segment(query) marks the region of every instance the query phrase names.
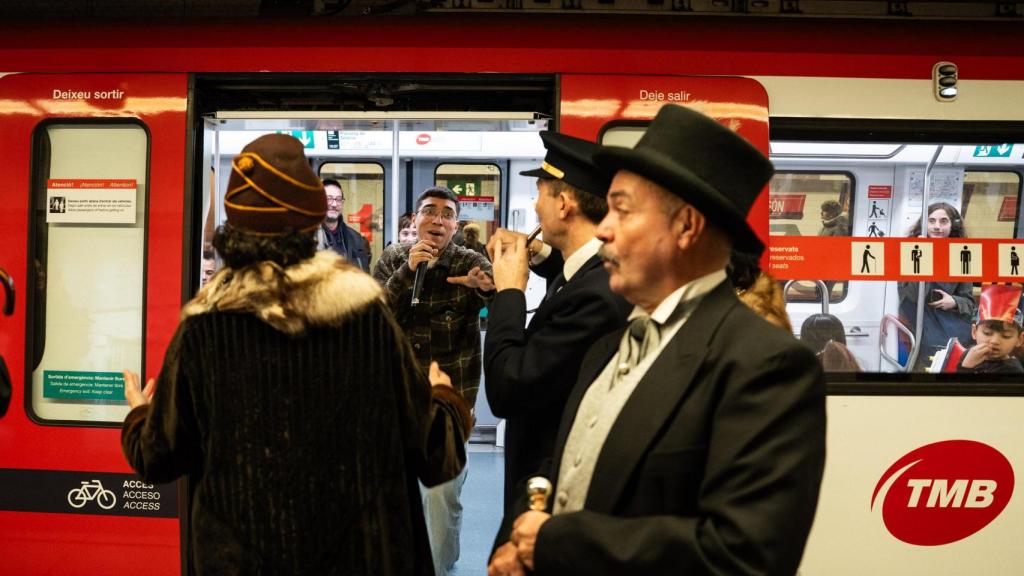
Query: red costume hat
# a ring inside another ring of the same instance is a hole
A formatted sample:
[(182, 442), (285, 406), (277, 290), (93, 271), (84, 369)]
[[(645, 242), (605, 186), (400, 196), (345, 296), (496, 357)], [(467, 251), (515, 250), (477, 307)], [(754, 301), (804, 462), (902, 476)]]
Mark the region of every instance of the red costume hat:
[(1023, 288), (1019, 285), (991, 284), (982, 288), (978, 309), (978, 321), (995, 320), (1010, 324), (1015, 324), (1019, 329), (1023, 320), (1019, 306)]

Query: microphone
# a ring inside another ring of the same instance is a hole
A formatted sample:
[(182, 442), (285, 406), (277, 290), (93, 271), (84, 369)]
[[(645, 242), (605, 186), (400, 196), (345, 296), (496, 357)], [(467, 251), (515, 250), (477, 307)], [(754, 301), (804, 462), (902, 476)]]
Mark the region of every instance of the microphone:
[(421, 262), (417, 268), (416, 268), (411, 301), (411, 306), (416, 307), (420, 302), (420, 295), (428, 266), (428, 262)]

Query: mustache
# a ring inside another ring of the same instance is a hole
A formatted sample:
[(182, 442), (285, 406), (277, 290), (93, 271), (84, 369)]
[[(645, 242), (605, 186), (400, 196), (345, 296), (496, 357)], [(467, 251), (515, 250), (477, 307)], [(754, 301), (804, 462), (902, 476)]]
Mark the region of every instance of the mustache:
[(598, 256), (604, 261), (610, 264), (615, 267), (619, 267), (619, 259), (615, 255), (611, 254), (606, 245), (602, 245), (598, 251)]

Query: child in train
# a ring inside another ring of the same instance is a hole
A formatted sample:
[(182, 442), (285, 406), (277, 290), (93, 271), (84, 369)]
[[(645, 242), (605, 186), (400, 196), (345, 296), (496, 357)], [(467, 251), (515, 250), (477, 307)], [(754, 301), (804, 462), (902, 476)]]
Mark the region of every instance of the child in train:
[(978, 308), (978, 317), (972, 328), (972, 335), (976, 344), (965, 351), (957, 367), (957, 373), (1024, 373), (1024, 367), (1019, 359), (1013, 356), (1016, 350), (1024, 344), (1024, 335), (1022, 335), (1022, 315), (1020, 307), (1022, 287), (1018, 285), (993, 285), (983, 287)]

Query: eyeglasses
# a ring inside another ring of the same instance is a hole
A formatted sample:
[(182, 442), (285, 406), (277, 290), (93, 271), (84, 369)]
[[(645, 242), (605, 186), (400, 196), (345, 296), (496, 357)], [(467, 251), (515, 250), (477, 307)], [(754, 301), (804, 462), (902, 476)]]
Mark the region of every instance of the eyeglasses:
[(431, 204), (420, 209), (419, 213), (425, 217), (433, 219), (439, 216), (446, 221), (454, 221), (458, 215), (454, 211), (449, 208), (439, 209)]
[(328, 204), (334, 204), (338, 205), (344, 203), (345, 199), (344, 196), (337, 197), (327, 196), (326, 199)]

